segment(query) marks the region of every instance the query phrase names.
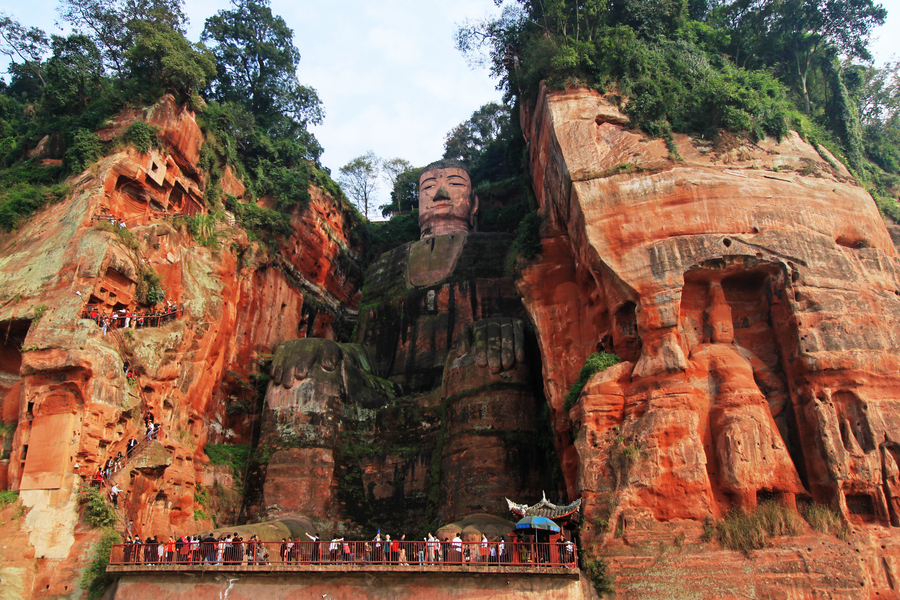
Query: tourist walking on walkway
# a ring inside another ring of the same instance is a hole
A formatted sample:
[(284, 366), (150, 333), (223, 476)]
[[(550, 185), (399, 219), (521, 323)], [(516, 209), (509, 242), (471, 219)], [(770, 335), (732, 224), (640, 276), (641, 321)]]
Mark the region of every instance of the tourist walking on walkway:
[(311, 547), (310, 562), (314, 564), (318, 563), (320, 560), (320, 540), (319, 533), (317, 532), (313, 535), (305, 534), (312, 542)]

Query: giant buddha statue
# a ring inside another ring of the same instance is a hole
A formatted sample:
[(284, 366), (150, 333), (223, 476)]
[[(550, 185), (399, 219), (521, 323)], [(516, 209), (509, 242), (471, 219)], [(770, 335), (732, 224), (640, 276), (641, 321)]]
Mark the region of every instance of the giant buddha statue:
[(419, 180), (420, 239), (386, 252), (372, 263), (366, 274), (353, 345), (314, 339), (297, 339), (281, 345), (275, 355), (260, 444), (273, 450), (262, 486), (260, 519), (300, 513), (323, 521), (356, 517), (339, 496), (354, 496), (384, 512), (422, 517), (429, 509), (446, 522), (476, 512), (496, 513), (505, 509), (504, 496), (527, 497), (540, 493), (546, 459), (534, 442), (538, 404), (542, 400), (536, 344), (525, 332), (524, 311), (511, 279), (504, 274), (504, 258), (511, 242), (509, 234), (474, 232), (479, 202), (464, 164), (443, 160), (427, 166)]

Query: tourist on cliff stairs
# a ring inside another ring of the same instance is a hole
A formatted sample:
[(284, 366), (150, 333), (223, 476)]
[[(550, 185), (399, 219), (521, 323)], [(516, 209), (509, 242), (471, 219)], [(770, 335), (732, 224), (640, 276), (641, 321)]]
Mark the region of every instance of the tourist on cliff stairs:
[(117, 487), (118, 486), (114, 483), (109, 492), (112, 503), (114, 507), (117, 507), (117, 501), (119, 494), (121, 490)]

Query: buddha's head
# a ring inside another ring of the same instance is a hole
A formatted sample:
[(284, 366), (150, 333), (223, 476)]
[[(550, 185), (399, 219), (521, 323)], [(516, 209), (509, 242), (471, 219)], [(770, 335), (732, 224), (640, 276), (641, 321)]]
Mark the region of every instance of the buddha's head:
[(478, 205), (478, 200), (474, 193), (468, 171), (461, 162), (449, 160), (441, 160), (427, 166), (421, 176), (419, 182), (419, 221), (422, 239), (440, 235), (470, 231), (474, 226)]

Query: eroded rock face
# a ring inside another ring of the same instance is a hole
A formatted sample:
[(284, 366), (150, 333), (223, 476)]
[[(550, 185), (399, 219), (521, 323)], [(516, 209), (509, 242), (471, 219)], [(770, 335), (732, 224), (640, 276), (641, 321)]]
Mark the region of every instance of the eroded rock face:
[[(525, 118), (536, 190), (545, 218), (542, 259), (527, 271), (520, 287), (542, 349), (545, 385), (570, 496), (585, 495), (584, 516), (589, 523), (609, 522), (610, 532), (641, 520), (658, 522), (719, 516), (733, 508), (752, 509), (761, 498), (779, 497), (792, 506), (796, 500), (828, 503), (856, 524), (889, 525), (895, 514), (898, 367), (897, 340), (900, 323), (898, 254), (872, 200), (831, 156), (818, 153), (793, 133), (782, 141), (744, 142), (723, 150), (699, 140), (675, 136), (680, 160), (672, 160), (661, 140), (650, 140), (623, 127), (624, 118), (613, 105), (592, 90), (544, 93)], [(571, 411), (564, 411), (564, 396), (589, 352), (612, 351), (626, 361), (594, 376)], [(607, 532), (587, 526), (585, 542)]]
[[(205, 442), (248, 441), (253, 424), (244, 413), (229, 408), (254, 396), (246, 382), (259, 368), (260, 354), (270, 354), (279, 343), (308, 334), (335, 337), (334, 328), (353, 318), (359, 274), (360, 241), (352, 237), (353, 218), (340, 202), (314, 188), (309, 208), (297, 208), (291, 217), (296, 233), (285, 241), (285, 253), (276, 259), (249, 241), (240, 229), (219, 223), (217, 249), (200, 247), (185, 228), (163, 215), (203, 213), (204, 176), (196, 164), (203, 138), (193, 114), (166, 98), (149, 110), (121, 115), (101, 136), (112, 140), (137, 117), (159, 126), (164, 148), (144, 154), (128, 147), (74, 179), (71, 197), (38, 213), (13, 234), (0, 234), (0, 329), (8, 333), (0, 350), (0, 391), (4, 422), (13, 426), (7, 482), (30, 508), (29, 521), (54, 523), (51, 534), (36, 526), (29, 529), (29, 543), (49, 559), (60, 560), (81, 548), (73, 496), (78, 480), (92, 476), (107, 458), (125, 450), (129, 438), (144, 439), (144, 415), (150, 412), (161, 426), (161, 436), (114, 477), (122, 490), (120, 518), (132, 520), (141, 536), (192, 533), (212, 523), (197, 517), (199, 485), (234, 484), (231, 475), (206, 464)], [(155, 270), (170, 302), (180, 307), (179, 317), (160, 326), (103, 333), (94, 321), (80, 318), (86, 303), (99, 305), (103, 310), (149, 308), (139, 302), (142, 271)], [(112, 216), (126, 224), (122, 235), (91, 222), (94, 215)], [(235, 194), (242, 195), (244, 186), (227, 171), (221, 184)], [(126, 360), (137, 374), (133, 384), (125, 379)]]

